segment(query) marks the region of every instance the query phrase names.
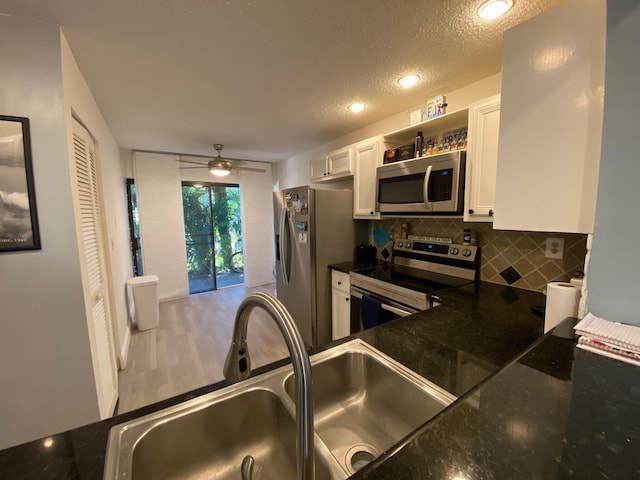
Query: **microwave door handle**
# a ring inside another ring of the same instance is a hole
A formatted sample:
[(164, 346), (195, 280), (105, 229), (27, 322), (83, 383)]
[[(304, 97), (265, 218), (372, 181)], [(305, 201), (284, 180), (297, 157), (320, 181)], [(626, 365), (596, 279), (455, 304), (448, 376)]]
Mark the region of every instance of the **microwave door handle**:
[(280, 264), (281, 272), (284, 284), (287, 285), (289, 284), (289, 279), (287, 273), (288, 253), (288, 246), (285, 244), (289, 241), (285, 235), (289, 232), (285, 231), (286, 227), (287, 208), (283, 207), (281, 212), (279, 229), (280, 239), (279, 245), (280, 249)]
[(429, 182), (433, 167), (432, 165), (429, 165), (426, 170), (423, 187), (424, 203), (425, 207), (428, 209), (430, 208), (429, 195)]

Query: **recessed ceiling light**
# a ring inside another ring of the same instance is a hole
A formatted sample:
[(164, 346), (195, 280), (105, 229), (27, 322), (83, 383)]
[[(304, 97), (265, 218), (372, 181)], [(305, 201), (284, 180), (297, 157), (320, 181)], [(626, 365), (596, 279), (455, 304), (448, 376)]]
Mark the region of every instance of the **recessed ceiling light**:
[(362, 103), (354, 103), (348, 106), (349, 110), (350, 110), (355, 113), (358, 113), (364, 110), (365, 109), (365, 105)]
[(416, 74), (409, 74), (399, 78), (398, 82), (401, 86), (405, 88), (409, 88), (413, 86), (420, 80), (420, 76)]
[(477, 13), (480, 18), (487, 19), (494, 19), (502, 15), (508, 11), (513, 5), (513, 0), (488, 0), (483, 3), (479, 8)]

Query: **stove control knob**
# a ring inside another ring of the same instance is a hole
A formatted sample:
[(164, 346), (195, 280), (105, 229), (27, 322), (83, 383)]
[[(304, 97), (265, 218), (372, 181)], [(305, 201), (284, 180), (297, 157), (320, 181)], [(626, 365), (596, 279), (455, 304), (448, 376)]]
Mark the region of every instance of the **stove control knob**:
[(407, 242), (406, 244), (406, 248), (410, 249), (412, 245), (410, 242)]
[(450, 250), (450, 254), (453, 255), (457, 255), (459, 253), (459, 249), (454, 247), (453, 246)]
[(462, 255), (466, 257), (469, 257), (471, 254), (471, 250), (469, 249), (463, 249), (462, 251)]
[(403, 243), (404, 242), (400, 241), (398, 243), (397, 241), (397, 246), (399, 247), (403, 247)]

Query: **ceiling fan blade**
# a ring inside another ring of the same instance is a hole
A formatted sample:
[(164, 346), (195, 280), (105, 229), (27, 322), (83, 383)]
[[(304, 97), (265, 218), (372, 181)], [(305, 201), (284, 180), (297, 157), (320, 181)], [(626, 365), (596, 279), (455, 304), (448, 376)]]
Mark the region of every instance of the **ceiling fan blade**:
[(235, 170), (249, 171), (250, 172), (264, 173), (267, 171), (263, 169), (262, 169), (238, 166), (232, 166), (232, 169)]
[(178, 167), (178, 169), (197, 169), (208, 168), (207, 165), (202, 165), (198, 167)]
[(205, 163), (203, 163), (186, 160), (180, 159), (176, 160), (183, 163), (196, 164), (194, 165), (199, 165), (203, 167), (205, 167), (208, 165)]

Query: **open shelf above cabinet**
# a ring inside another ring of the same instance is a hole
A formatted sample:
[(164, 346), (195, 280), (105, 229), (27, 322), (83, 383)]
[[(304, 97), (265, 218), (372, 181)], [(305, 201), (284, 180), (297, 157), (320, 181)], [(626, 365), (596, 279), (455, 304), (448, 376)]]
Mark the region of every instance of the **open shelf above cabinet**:
[(433, 135), (440, 135), (444, 132), (466, 126), (468, 122), (468, 108), (465, 108), (442, 115), (386, 134), (384, 136), (385, 143), (399, 145), (409, 143), (414, 140), (418, 131), (422, 131), (425, 137)]

